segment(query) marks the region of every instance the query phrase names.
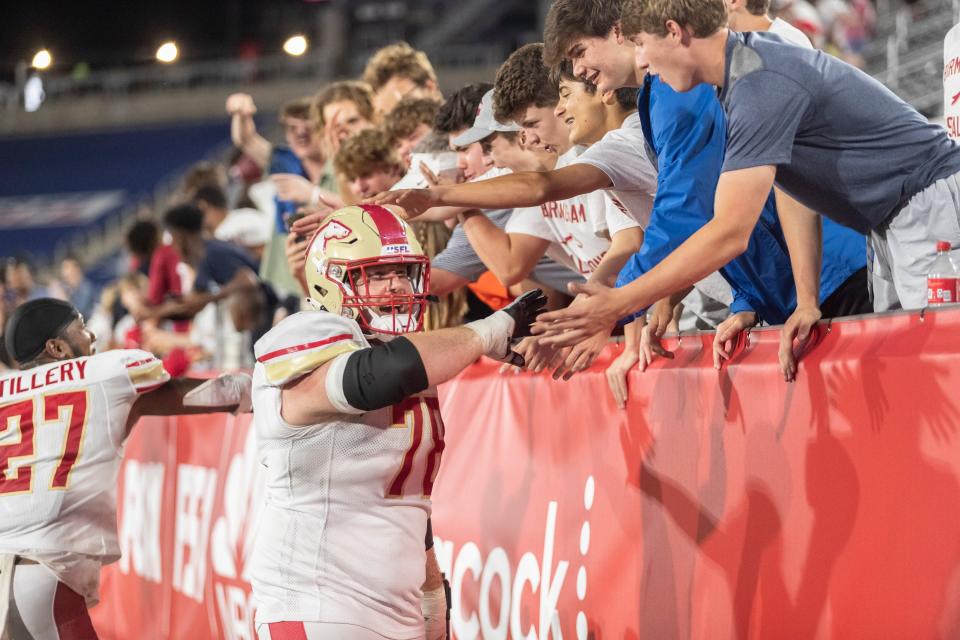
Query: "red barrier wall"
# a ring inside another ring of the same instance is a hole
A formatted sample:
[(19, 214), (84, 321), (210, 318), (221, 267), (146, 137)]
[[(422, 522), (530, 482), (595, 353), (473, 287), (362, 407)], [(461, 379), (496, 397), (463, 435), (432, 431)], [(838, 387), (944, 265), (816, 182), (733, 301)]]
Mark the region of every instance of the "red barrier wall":
[[(960, 309), (925, 315), (908, 314), (835, 323), (803, 360), (797, 383), (785, 384), (778, 372), (776, 331), (754, 331), (731, 367), (713, 370), (708, 336), (684, 337), (674, 359), (630, 375), (631, 400), (625, 412), (614, 407), (602, 371), (620, 347), (611, 347), (595, 368), (565, 383), (530, 374), (500, 376), (491, 362), (477, 364), (440, 391), (448, 441), (434, 498), (434, 529), (441, 566), (453, 582), (457, 638), (731, 639), (760, 638), (960, 638)], [(244, 574), (255, 515), (258, 467), (247, 418), (145, 419), (131, 439), (119, 485), (124, 560), (103, 572), (103, 603), (93, 610), (103, 638), (254, 638), (249, 590)]]

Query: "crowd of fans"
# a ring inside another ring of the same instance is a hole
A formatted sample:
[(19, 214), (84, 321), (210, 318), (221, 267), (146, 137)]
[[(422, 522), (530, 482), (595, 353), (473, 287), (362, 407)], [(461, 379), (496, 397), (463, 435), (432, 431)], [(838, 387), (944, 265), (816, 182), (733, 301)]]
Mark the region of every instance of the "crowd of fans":
[[(136, 221), (126, 232), (127, 274), (99, 290), (85, 278), (82, 263), (72, 255), (61, 262), (59, 277), (41, 286), (29, 261), (15, 257), (2, 263), (0, 321), (21, 302), (46, 295), (69, 300), (81, 311), (96, 334), (98, 349), (143, 347), (161, 356), (172, 376), (190, 369), (252, 366), (252, 343), (276, 322), (299, 309), (304, 295), (303, 269), (306, 233), (325, 214), (393, 189), (443, 186), (527, 172), (555, 173), (571, 161), (570, 150), (591, 145), (636, 117), (637, 89), (620, 89), (611, 99), (569, 69), (547, 78), (540, 44), (521, 48), (501, 67), (496, 84), (470, 83), (444, 98), (427, 55), (399, 42), (377, 51), (359, 79), (333, 82), (311, 95), (286, 102), (278, 113), (284, 142), (274, 144), (257, 130), (255, 97), (237, 92), (225, 100), (236, 152), (223, 165), (200, 163), (187, 172), (168, 208)], [(449, 327), (500, 308), (521, 292), (538, 286), (548, 292), (554, 310), (571, 302), (568, 284), (593, 279), (612, 285), (628, 258), (641, 248), (645, 214), (656, 188), (656, 176), (608, 194), (609, 179), (576, 193), (565, 187), (556, 192), (536, 184), (512, 206), (471, 207), (446, 205), (411, 211), (409, 219), (431, 260), (431, 293), (440, 299), (428, 312), (427, 328)], [(772, 7), (759, 0), (737, 0), (754, 14), (780, 16), (797, 26), (816, 44), (857, 65), (876, 18), (868, 0), (775, 0)], [(660, 315), (660, 329), (714, 328), (728, 316), (731, 301), (722, 287), (698, 286), (681, 304)], [(536, 368), (550, 365), (560, 377), (588, 367), (606, 341), (533, 362)], [(535, 114), (541, 121), (521, 127), (513, 122), (518, 113)], [(647, 360), (662, 352), (650, 337), (645, 344)], [(563, 109), (581, 109), (568, 120)], [(578, 223), (590, 229), (587, 235), (574, 229)], [(0, 367), (12, 363), (0, 352)]]
[(816, 48), (824, 49), (856, 67), (863, 67), (865, 50), (873, 38), (877, 18), (874, 3), (870, 0), (773, 0), (771, 10), (772, 14), (796, 26), (808, 36)]

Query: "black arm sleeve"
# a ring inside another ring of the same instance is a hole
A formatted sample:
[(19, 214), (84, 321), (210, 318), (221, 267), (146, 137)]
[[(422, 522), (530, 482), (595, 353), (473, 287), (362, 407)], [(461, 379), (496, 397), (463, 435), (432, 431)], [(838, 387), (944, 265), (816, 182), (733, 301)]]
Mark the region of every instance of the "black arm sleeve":
[(432, 522), (430, 518), (428, 518), (425, 539), (425, 550), (428, 551), (433, 548), (434, 544), (433, 534), (432, 529)]
[(370, 411), (392, 405), (411, 395), (427, 389), (429, 385), (426, 371), (421, 357), (415, 346), (407, 338), (399, 337), (391, 341), (354, 352), (348, 359), (344, 370), (343, 389), (345, 398), (349, 404), (359, 410)]

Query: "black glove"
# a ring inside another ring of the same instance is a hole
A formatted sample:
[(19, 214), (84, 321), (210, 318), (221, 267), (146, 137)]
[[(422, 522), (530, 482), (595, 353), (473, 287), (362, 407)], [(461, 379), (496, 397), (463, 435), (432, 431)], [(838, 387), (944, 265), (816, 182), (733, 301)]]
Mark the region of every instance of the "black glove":
[(524, 337), (531, 335), (531, 326), (542, 311), (548, 300), (540, 288), (523, 293), (512, 302), (500, 310), (511, 316), (514, 320), (515, 324), (513, 333), (511, 337), (511, 342), (515, 342)]

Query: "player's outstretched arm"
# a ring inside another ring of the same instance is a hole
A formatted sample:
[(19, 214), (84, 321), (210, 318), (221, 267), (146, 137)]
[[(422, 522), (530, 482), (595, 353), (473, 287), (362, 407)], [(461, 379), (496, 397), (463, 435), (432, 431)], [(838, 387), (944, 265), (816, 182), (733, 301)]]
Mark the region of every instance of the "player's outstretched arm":
[(235, 374), (225, 374), (213, 379), (189, 378), (174, 378), (153, 390), (142, 394), (134, 403), (128, 421), (128, 430), (142, 416), (163, 416), (245, 411), (250, 411), (250, 392), (251, 380), (249, 375), (240, 373)]
[(403, 336), (369, 348), (339, 355), (311, 373), (288, 384), (283, 388), (281, 414), (287, 424), (303, 426), (312, 425), (339, 414), (360, 414), (392, 405), (409, 396), (451, 379), (482, 355), (522, 365), (522, 358), (511, 350), (512, 341), (529, 335), (530, 326), (547, 301), (541, 290), (533, 290), (524, 294), (503, 309), (484, 319), (459, 327)]

